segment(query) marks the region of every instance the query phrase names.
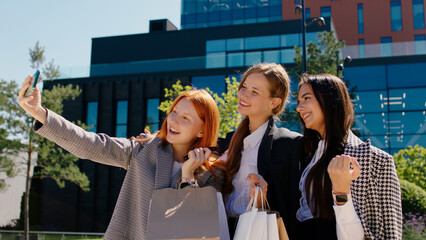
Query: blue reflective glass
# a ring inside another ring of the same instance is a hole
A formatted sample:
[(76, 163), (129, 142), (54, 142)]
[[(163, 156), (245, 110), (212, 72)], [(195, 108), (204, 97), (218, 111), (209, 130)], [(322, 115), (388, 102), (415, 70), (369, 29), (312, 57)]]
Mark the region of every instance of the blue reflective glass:
[(220, 13), (220, 17), (221, 21), (231, 20), (232, 18), (232, 12), (230, 11), (223, 11)]
[(426, 54), (426, 40), (425, 35), (415, 35), (415, 54)]
[(425, 28), (424, 11), (424, 9), (423, 0), (413, 0), (413, 13), (414, 29), (421, 29)]
[(224, 92), (226, 88), (225, 75), (215, 75), (213, 76), (202, 76), (192, 77), (192, 85), (194, 86), (198, 89), (204, 89), (209, 88), (212, 92), (220, 94)]
[(300, 4), (300, 0), (295, 0), (294, 3), (296, 4)]
[(224, 52), (226, 49), (226, 41), (224, 40), (209, 40), (207, 41), (206, 42), (206, 51), (207, 53), (216, 52)]
[(244, 48), (244, 38), (236, 38), (232, 39), (227, 39), (226, 42), (226, 50), (228, 51), (243, 50)]
[(402, 112), (393, 112), (389, 114), (390, 117), (389, 126), (391, 134), (398, 134), (402, 135), (407, 134), (425, 134), (425, 128), (423, 127), (426, 123), (426, 111), (410, 111), (408, 112), (404, 111)]
[(255, 18), (246, 18), (245, 20), (244, 18), (244, 23), (247, 24), (256, 23), (257, 21), (257, 19)]
[(280, 61), (280, 51), (278, 50), (272, 50), (270, 51), (264, 51), (263, 54), (263, 62), (274, 63), (279, 63)]
[(363, 14), (363, 4), (361, 3), (359, 4), (358, 5), (358, 33), (364, 33), (364, 29)]
[(418, 110), (426, 110), (426, 88), (410, 88), (406, 89), (389, 89), (389, 109), (392, 111)]
[(390, 37), (382, 37), (381, 40), (381, 56), (385, 57), (388, 56), (392, 56), (392, 38)]
[(212, 22), (208, 22), (208, 25), (209, 27), (220, 26), (221, 22), (219, 21), (210, 21)]
[(359, 46), (358, 44), (359, 48), (359, 58), (364, 58), (365, 56), (365, 50), (364, 43), (364, 39), (359, 39)]
[(401, 87), (421, 87), (425, 86), (426, 66), (426, 62), (420, 63), (414, 63), (398, 64), (394, 64), (388, 65), (388, 79), (390, 88)]
[(261, 63), (262, 59), (262, 53), (260, 52), (248, 52), (246, 53), (245, 54), (245, 65), (248, 66), (256, 64)]
[(257, 8), (257, 15), (258, 19), (260, 17), (265, 17), (269, 16), (269, 8), (265, 7), (261, 7), (263, 8)]
[(355, 86), (357, 91), (372, 90), (376, 90), (387, 89), (386, 80), (386, 68), (382, 64), (378, 66), (369, 66), (355, 67), (345, 66), (345, 73), (344, 78), (350, 82), (350, 86)]
[(127, 136), (127, 125), (117, 125), (116, 128), (116, 132), (115, 136), (118, 137), (126, 138)]
[(306, 33), (306, 41), (307, 43), (312, 42), (318, 44), (318, 40), (317, 42), (318, 36), (318, 32), (310, 32)]
[(226, 66), (226, 54), (224, 53), (209, 53), (207, 54), (206, 55), (206, 68), (222, 68)]
[(239, 10), (234, 10), (232, 11), (233, 19), (244, 19), (244, 10), (238, 9)]
[(408, 148), (408, 146), (412, 146), (416, 144), (420, 145), (421, 146), (426, 146), (426, 135), (403, 135), (403, 137), (402, 137), (399, 135), (392, 135), (390, 139), (391, 144), (391, 148)]
[(329, 6), (325, 7), (321, 7), (321, 17), (331, 17), (331, 7)]
[(197, 0), (197, 12), (199, 13), (203, 13), (208, 12), (209, 6), (209, 0)]
[(267, 36), (253, 37), (249, 37), (245, 38), (245, 48), (246, 50), (257, 49), (272, 48), (276, 48), (280, 47), (280, 37), (279, 35), (275, 35), (273, 36)]
[(269, 10), (269, 15), (272, 16), (277, 16), (282, 17), (282, 8), (280, 7), (276, 7), (276, 6), (274, 7), (270, 7)]
[(207, 13), (198, 13), (197, 16), (197, 23), (203, 23), (208, 21), (208, 17)]
[(87, 131), (93, 132), (96, 132), (97, 130), (97, 125), (98, 107), (98, 102), (88, 102), (87, 105), (87, 115), (86, 124), (89, 126), (94, 126)]
[(356, 114), (354, 120), (354, 127), (351, 129), (357, 130), (360, 134), (365, 136), (378, 135), (384, 135), (388, 133), (388, 117), (387, 113), (363, 113), (361, 114)]
[(191, 24), (196, 23), (196, 16), (198, 15), (194, 14), (189, 14), (181, 17), (185, 17), (185, 24)]
[(260, 17), (262, 18), (257, 18), (257, 23), (270, 22), (271, 21), (269, 17)]
[(228, 61), (227, 63), (228, 67), (233, 67), (244, 66), (244, 53), (238, 52), (240, 53), (227, 53)]
[(296, 34), (291, 34), (281, 35), (281, 46), (284, 47), (289, 47), (300, 46), (301, 44), (301, 39), (300, 34), (298, 34), (294, 33)]
[(290, 63), (294, 63), (295, 51), (292, 47), (291, 49), (285, 49), (281, 50), (281, 63), (286, 64)]
[(159, 130), (159, 121), (160, 113), (158, 108), (160, 104), (160, 102), (159, 98), (154, 98), (150, 99), (147, 99), (146, 116), (146, 126), (147, 124), (150, 128), (150, 132), (155, 132)]
[(127, 124), (128, 112), (128, 101), (118, 101), (117, 104), (117, 109), (116, 124)]
[(311, 18), (310, 9), (311, 8), (306, 8), (305, 11), (305, 18), (307, 19)]
[(385, 91), (369, 91), (367, 92), (355, 92), (356, 97), (353, 101), (353, 102), (355, 106), (355, 111), (357, 114), (364, 113), (370, 113), (372, 112), (383, 113), (387, 112), (387, 92)]
[[(366, 135), (362, 134), (365, 133), (361, 131), (360, 139), (364, 141), (368, 139), (370, 139), (373, 146), (377, 147), (383, 150), (387, 151), (390, 145), (388, 136), (384, 135)], [(353, 130), (357, 130), (355, 129), (353, 128)]]
[(392, 31), (398, 31), (402, 30), (402, 26), (401, 7), (401, 2), (399, 1), (392, 1), (390, 2), (391, 20), (391, 27)]
[(192, 14), (197, 13), (197, 0), (184, 0), (182, 3), (182, 14)]
[(220, 21), (220, 12), (216, 11), (217, 12), (209, 12), (208, 15), (208, 21), (211, 22), (215, 22)]

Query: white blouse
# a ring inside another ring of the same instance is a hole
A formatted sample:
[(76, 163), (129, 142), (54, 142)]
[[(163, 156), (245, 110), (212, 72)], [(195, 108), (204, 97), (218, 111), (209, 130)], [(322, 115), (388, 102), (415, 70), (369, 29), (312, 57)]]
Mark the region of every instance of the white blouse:
[[(228, 216), (233, 217), (237, 217), (246, 211), (247, 206), (250, 200), (250, 190), (249, 183), (247, 179), (248, 174), (253, 173), (258, 174), (257, 165), (258, 152), (261, 141), (266, 130), (268, 125), (269, 120), (268, 120), (251, 134), (247, 136), (244, 140), (244, 145), (242, 153), (240, 167), (238, 173), (233, 177), (232, 183), (234, 186), (234, 190), (229, 196), (226, 202), (226, 208)], [(226, 161), (228, 152), (227, 150), (221, 157), (220, 160)]]

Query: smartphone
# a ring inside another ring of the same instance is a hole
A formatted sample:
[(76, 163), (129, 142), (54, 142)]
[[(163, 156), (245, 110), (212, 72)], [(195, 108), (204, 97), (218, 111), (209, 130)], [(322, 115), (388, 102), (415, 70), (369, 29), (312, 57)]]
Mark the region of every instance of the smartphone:
[(25, 97), (27, 97), (31, 95), (34, 91), (36, 86), (39, 81), (39, 79), (40, 71), (38, 70), (34, 73), (33, 78), (34, 78), (32, 86), (26, 90)]

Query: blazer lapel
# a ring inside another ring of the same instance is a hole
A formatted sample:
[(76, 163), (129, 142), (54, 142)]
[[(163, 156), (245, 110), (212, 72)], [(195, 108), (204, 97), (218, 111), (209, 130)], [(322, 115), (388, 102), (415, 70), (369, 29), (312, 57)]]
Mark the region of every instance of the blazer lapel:
[(268, 126), (262, 139), (261, 143), (259, 147), (257, 164), (258, 172), (261, 176), (265, 177), (269, 168), (270, 159), (272, 146), (273, 135), (273, 131), (276, 127), (275, 126), (274, 120), (271, 116), (268, 123)]
[(158, 147), (157, 150), (157, 165), (155, 177), (155, 189), (159, 189), (171, 187), (170, 186), (172, 169), (173, 167), (173, 163), (174, 159), (173, 154), (173, 150), (170, 144), (165, 144), (164, 142), (160, 142)]
[[(345, 145), (344, 154), (356, 158), (360, 166), (360, 175), (357, 179), (352, 182), (351, 187), (351, 191), (355, 194), (352, 194), (353, 198), (353, 202), (355, 209), (358, 214), (366, 211), (363, 208), (363, 204), (357, 204), (365, 202), (365, 199), (368, 192), (364, 189), (369, 186), (370, 174), (372, 170), (371, 168), (372, 164), (370, 164), (371, 144), (369, 139), (364, 142), (357, 137), (350, 131), (348, 138)], [(365, 227), (368, 225), (366, 222), (362, 222), (364, 229), (369, 229)], [(365, 218), (361, 218), (362, 221)]]

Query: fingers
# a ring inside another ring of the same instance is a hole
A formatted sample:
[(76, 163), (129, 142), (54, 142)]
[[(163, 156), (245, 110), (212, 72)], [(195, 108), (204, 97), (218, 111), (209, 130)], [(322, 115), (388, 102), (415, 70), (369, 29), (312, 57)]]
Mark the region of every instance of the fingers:
[(147, 134), (151, 135), (151, 132), (149, 130), (145, 129), (144, 128), (144, 133)]
[(260, 186), (265, 194), (267, 191), (268, 184), (267, 183), (261, 175), (253, 173), (249, 173), (246, 180), (250, 182), (250, 186), (251, 190), (255, 188), (256, 186)]
[(28, 75), (25, 79), (23, 83), (19, 92), (18, 99), (23, 98), (24, 98), (25, 93), (28, 88), (30, 87), (33, 80), (33, 77), (30, 75)]

